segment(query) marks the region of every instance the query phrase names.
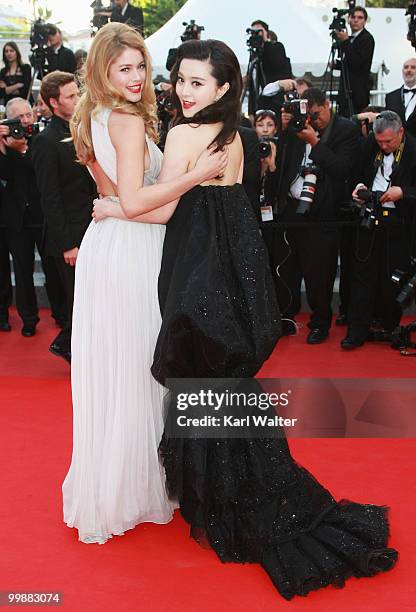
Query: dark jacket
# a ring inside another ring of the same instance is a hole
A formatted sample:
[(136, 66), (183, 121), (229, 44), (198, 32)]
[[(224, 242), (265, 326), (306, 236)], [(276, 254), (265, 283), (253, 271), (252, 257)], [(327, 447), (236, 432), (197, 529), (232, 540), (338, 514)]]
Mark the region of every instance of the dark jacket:
[[(341, 48), (345, 55), (345, 59), (349, 77), (354, 113), (360, 112), (369, 104), (370, 96), (370, 73), (375, 44), (373, 36), (364, 28), (351, 44), (350, 39), (341, 43)], [(340, 105), (343, 106), (344, 91), (341, 79), (340, 90)]]
[[(398, 186), (402, 188), (404, 197), (395, 203), (396, 206), (395, 215), (404, 220), (406, 225), (412, 224), (415, 217), (416, 201), (416, 140), (410, 135), (406, 135), (405, 143), (401, 160), (397, 167), (392, 170), (390, 186)], [(362, 183), (371, 189), (374, 180), (378, 170), (378, 168), (375, 162), (379, 148), (373, 133), (369, 135), (363, 147), (360, 166), (361, 170), (358, 181)]]
[(7, 86), (12, 85), (18, 83), (22, 83), (23, 87), (11, 94), (6, 94), (5, 89), (0, 89), (0, 98), (2, 98), (5, 105), (10, 100), (17, 97), (20, 97), (24, 99), (27, 99), (31, 81), (31, 66), (28, 64), (24, 64), (21, 68), (21, 74), (11, 75), (7, 75), (7, 69), (5, 68), (1, 69), (0, 74), (0, 81), (4, 81)]
[[(319, 171), (314, 199), (311, 210), (308, 216), (310, 220), (326, 221), (336, 221), (339, 217), (339, 210), (342, 204), (349, 195), (349, 180), (359, 148), (360, 134), (358, 127), (351, 121), (334, 114), (330, 125), (321, 136), (321, 141), (311, 150), (310, 159), (319, 167)], [(294, 220), (305, 221), (305, 216), (296, 214), (296, 203), (288, 197), (291, 184), (298, 175), (303, 159), (305, 151), (305, 143), (299, 139), (293, 129), (289, 128), (282, 132), (278, 145), (277, 159), (280, 160), (279, 169), (277, 195), (277, 217), (281, 220)]]
[(87, 169), (76, 162), (75, 150), (72, 141), (64, 141), (70, 137), (68, 123), (58, 117), (54, 116), (48, 126), (34, 139), (32, 147), (34, 165), (38, 186), (41, 196), (41, 206), (45, 217), (46, 229), (46, 240), (45, 247), (47, 254), (58, 256), (64, 252), (75, 247), (79, 247), (84, 234), (91, 220), (93, 200), (97, 195), (95, 184)]
[(292, 71), (290, 61), (286, 54), (285, 48), (283, 44), (279, 42), (266, 41), (264, 45), (262, 59), (262, 64), (265, 76), (265, 84), (273, 82), (280, 79), (290, 78), (292, 75)]
[(405, 107), (403, 95), (403, 87), (400, 88), (386, 94), (385, 101), (386, 109), (396, 112), (400, 117), (407, 132), (409, 132), (412, 136), (416, 136), (416, 108), (411, 114), (406, 122), (405, 115)]
[(131, 26), (137, 29), (143, 36), (144, 21), (143, 16), (143, 12), (141, 8), (132, 6), (133, 5), (128, 4), (124, 15), (122, 15), (119, 9), (115, 8), (113, 9), (111, 17), (111, 21), (115, 22), (119, 22), (126, 23)]
[(3, 212), (5, 225), (9, 228), (19, 232), (25, 226), (42, 226), (43, 222), (43, 217), (40, 204), (40, 195), (37, 187), (30, 145), (25, 156), (13, 149), (7, 148), (5, 155), (0, 152), (0, 179), (6, 181), (6, 186), (3, 195)]
[(51, 48), (48, 52), (48, 72), (52, 72), (57, 70), (71, 73), (75, 73), (76, 69), (76, 61), (75, 56), (71, 49), (61, 46), (57, 53), (54, 53)]

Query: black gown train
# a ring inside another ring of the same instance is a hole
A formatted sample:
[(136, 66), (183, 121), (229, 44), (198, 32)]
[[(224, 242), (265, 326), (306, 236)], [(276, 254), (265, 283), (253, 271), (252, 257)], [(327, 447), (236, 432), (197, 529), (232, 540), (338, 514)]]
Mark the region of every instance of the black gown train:
[[(329, 584), (341, 587), (348, 576), (372, 576), (393, 566), (397, 558), (397, 551), (387, 547), (388, 533), (387, 511), (385, 507), (358, 504), (345, 500), (336, 502), (328, 491), (292, 458), (285, 438), (178, 439), (170, 436), (166, 428), (159, 450), (166, 470), (169, 495), (179, 500), (182, 515), (191, 526), (191, 535), (201, 543), (209, 544), (223, 562), (260, 563), (282, 596), (289, 599)], [(159, 283), (159, 296), (163, 319), (152, 367), (153, 376), (163, 384), (170, 378), (252, 378), (271, 353), (280, 335), (280, 318), (266, 252), (252, 208), (240, 184), (229, 187), (201, 186), (193, 189), (182, 197), (167, 227)]]

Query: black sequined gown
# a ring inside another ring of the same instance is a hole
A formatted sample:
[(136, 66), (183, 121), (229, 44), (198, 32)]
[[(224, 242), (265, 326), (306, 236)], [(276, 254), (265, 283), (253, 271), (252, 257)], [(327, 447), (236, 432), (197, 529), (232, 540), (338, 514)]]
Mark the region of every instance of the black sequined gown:
[[(326, 489), (292, 459), (286, 439), (180, 439), (169, 437), (165, 431), (160, 447), (170, 495), (179, 500), (182, 515), (191, 526), (191, 535), (201, 543), (208, 543), (223, 562), (252, 562), (261, 564), (282, 596), (288, 599), (330, 584), (341, 587), (348, 576), (371, 576), (391, 568), (397, 559), (397, 551), (387, 547), (388, 533), (387, 508), (344, 501), (337, 503)], [(280, 333), (280, 320), (266, 253), (251, 206), (239, 184), (231, 187), (196, 187), (182, 197), (167, 227), (159, 284), (159, 296), (163, 318), (152, 368), (153, 376), (163, 384), (167, 378), (253, 377), (273, 350)]]

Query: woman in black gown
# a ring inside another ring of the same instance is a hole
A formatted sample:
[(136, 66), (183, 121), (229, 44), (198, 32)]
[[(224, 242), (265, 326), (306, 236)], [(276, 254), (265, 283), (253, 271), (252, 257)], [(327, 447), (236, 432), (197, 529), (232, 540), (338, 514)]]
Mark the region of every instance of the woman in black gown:
[[(171, 496), (179, 499), (182, 516), (191, 526), (191, 534), (201, 542), (207, 542), (224, 562), (255, 562), (261, 564), (282, 596), (288, 599), (330, 584), (341, 587), (348, 576), (372, 576), (393, 566), (398, 553), (387, 545), (388, 535), (387, 508), (344, 501), (336, 502), (328, 491), (292, 458), (285, 439), (181, 439), (170, 437), (166, 429), (160, 448)], [(168, 378), (253, 377), (271, 353), (280, 334), (280, 320), (266, 253), (250, 203), (235, 175), (234, 183), (222, 186), (219, 180), (210, 185), (196, 187), (182, 197), (167, 227), (159, 284), (159, 296), (163, 319), (152, 368), (153, 376), (164, 385)], [(235, 135), (239, 119), (241, 84), (240, 67), (232, 51), (220, 41), (188, 41), (181, 46), (171, 75), (175, 91), (173, 99), (182, 124), (186, 124), (201, 138), (201, 149), (205, 147), (204, 131), (209, 125), (220, 124), (214, 145), (231, 149), (241, 146)], [(207, 84), (207, 70), (221, 90), (220, 95), (203, 100), (200, 93)]]
[[(3, 48), (3, 59), (4, 67), (0, 71), (0, 98), (3, 98), (4, 104), (16, 97), (27, 99), (31, 81), (31, 68), (29, 64), (23, 63), (20, 50), (18, 46), (13, 40), (5, 44)], [(33, 102), (32, 96), (29, 102)]]

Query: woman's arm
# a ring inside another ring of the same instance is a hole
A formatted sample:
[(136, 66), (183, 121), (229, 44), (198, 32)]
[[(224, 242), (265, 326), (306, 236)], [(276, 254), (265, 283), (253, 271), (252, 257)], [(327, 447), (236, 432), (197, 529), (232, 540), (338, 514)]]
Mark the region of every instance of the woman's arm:
[[(113, 112), (110, 117), (109, 126), (110, 136), (116, 151), (117, 163), (117, 179), (120, 203), (126, 217), (130, 219), (159, 208), (178, 199), (182, 195), (195, 186), (222, 173), (227, 163), (227, 152), (219, 152), (215, 154), (207, 154), (202, 162), (197, 164), (193, 170), (162, 183), (143, 187), (145, 139), (145, 129), (143, 120), (135, 116)], [(184, 160), (178, 147), (177, 152), (178, 163), (171, 161), (176, 169), (183, 166)]]

